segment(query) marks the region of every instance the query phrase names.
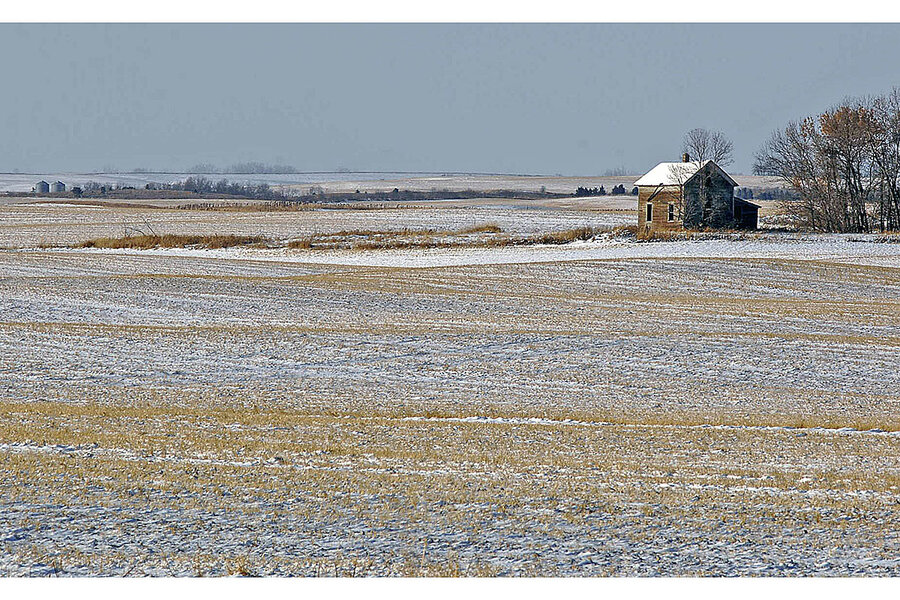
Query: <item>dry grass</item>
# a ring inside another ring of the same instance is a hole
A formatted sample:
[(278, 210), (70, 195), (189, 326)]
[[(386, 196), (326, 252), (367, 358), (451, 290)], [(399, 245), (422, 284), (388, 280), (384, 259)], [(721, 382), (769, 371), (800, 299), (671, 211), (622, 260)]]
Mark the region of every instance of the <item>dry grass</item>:
[(631, 226), (627, 229), (633, 229), (638, 240), (643, 241), (683, 241), (697, 239), (726, 239), (730, 240), (743, 239), (755, 239), (765, 234), (758, 230), (732, 229), (714, 229), (710, 228), (698, 229), (655, 230), (651, 231), (644, 229), (639, 230), (637, 226)]
[(379, 250), (447, 248), (483, 248), (513, 246), (544, 245), (559, 245), (581, 240), (591, 240), (603, 230), (591, 227), (582, 227), (527, 236), (506, 235), (498, 225), (490, 223), (452, 231), (443, 230), (346, 230), (333, 233), (316, 235), (288, 242), (287, 247), (291, 249), (328, 249)]
[(874, 236), (874, 241), (882, 243), (900, 243), (900, 232), (884, 232)]
[(638, 225), (621, 225), (614, 227), (611, 231), (612, 237), (619, 237), (623, 238), (630, 237), (636, 237), (638, 233)]
[(502, 233), (502, 229), (495, 222), (454, 230), (445, 230), (429, 229), (419, 230), (407, 228), (396, 230), (381, 230), (363, 229), (345, 230), (329, 233), (319, 234), (288, 242), (287, 247), (291, 249), (307, 249), (316, 248), (325, 249), (344, 248), (358, 250), (423, 248), (447, 247), (472, 244), (478, 242), (484, 242), (485, 238), (471, 239), (471, 236), (482, 234), (492, 235)]
[(581, 227), (573, 229), (536, 235), (528, 238), (526, 245), (530, 244), (543, 245), (554, 245), (567, 244), (576, 241), (584, 241), (592, 239), (598, 232), (595, 228), (589, 227)]
[[(652, 548), (657, 530), (736, 554), (750, 543), (753, 563), (772, 548), (759, 541), (776, 535), (780, 547), (790, 557), (815, 556), (817, 546), (833, 552), (837, 542), (850, 546), (859, 534), (878, 550), (879, 533), (900, 526), (890, 500), (897, 485), (897, 438), (810, 431), (800, 438), (793, 430), (747, 430), (616, 425), (590, 426), (484, 423), (343, 414), (305, 415), (289, 411), (160, 407), (135, 408), (43, 402), (6, 405), (0, 413), (0, 439), (32, 440), (27, 446), (5, 450), (0, 482), (10, 506), (36, 501), (72, 517), (63, 521), (70, 538), (56, 547), (48, 543), (13, 549), (18, 559), (49, 565), (55, 573), (123, 573), (134, 559), (141, 559), (133, 574), (362, 576), (367, 575), (454, 576), (513, 574), (548, 575), (561, 569), (559, 546), (612, 537), (643, 548)], [(128, 561), (107, 546), (77, 544), (107, 524), (84, 507), (107, 506), (127, 518), (115, 526), (127, 541), (150, 532), (166, 539), (148, 547), (133, 545)], [(15, 510), (0, 518), (11, 529), (48, 536), (59, 526), (41, 515)], [(617, 552), (607, 565), (611, 574), (626, 574), (651, 565)], [(289, 552), (259, 533), (290, 530)], [(715, 574), (715, 563), (694, 562), (690, 568)], [(512, 567), (501, 558), (513, 550), (520, 566)], [(449, 532), (465, 544), (449, 543), (440, 532)], [(672, 569), (681, 552), (665, 554)], [(167, 517), (143, 518), (141, 510)], [(213, 543), (196, 545), (206, 535)], [(189, 516), (207, 513), (206, 521)], [(798, 528), (803, 536), (785, 535)], [(338, 544), (343, 552), (325, 550)]]
[[(12, 275), (4, 298), (35, 298), (31, 312), (18, 307), (2, 323), (0, 422), (0, 530), (9, 532), (1, 548), (14, 574), (245, 575), (357, 576), (795, 574), (897, 574), (895, 531), (899, 530), (900, 435), (834, 431), (838, 428), (900, 430), (896, 378), (889, 369), (900, 343), (899, 270), (786, 260), (647, 260), (418, 269), (339, 267), (300, 273), (273, 265), (263, 274), (107, 275), (123, 256), (81, 253), (77, 258), (99, 274), (69, 276), (43, 256), (46, 277)], [(127, 310), (137, 297), (151, 316), (165, 306), (181, 307), (155, 321)], [(104, 306), (103, 313), (46, 311), (95, 303)]]
[(481, 225), (465, 228), (454, 232), (459, 235), (464, 235), (480, 233), (501, 233), (502, 229), (495, 223), (489, 223)]
[(165, 234), (161, 235), (139, 235), (114, 238), (97, 238), (78, 243), (75, 248), (122, 249), (181, 248), (194, 247), (217, 249), (238, 246), (256, 246), (263, 245), (269, 240), (262, 236), (214, 235), (188, 235)]
[(317, 210), (322, 208), (321, 204), (291, 201), (253, 201), (241, 202), (231, 201), (229, 202), (202, 202), (176, 205), (174, 209), (189, 211), (211, 211), (241, 213), (272, 212), (299, 212)]

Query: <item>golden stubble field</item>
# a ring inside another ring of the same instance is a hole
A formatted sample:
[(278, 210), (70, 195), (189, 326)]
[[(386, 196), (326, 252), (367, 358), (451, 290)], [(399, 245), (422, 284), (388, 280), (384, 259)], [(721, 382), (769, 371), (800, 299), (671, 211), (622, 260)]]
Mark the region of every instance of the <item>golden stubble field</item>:
[(267, 261), (259, 258), (29, 249), (0, 251), (0, 575), (482, 575), (897, 574), (900, 495), (900, 268), (821, 260), (680, 258), (590, 260), (413, 268)]

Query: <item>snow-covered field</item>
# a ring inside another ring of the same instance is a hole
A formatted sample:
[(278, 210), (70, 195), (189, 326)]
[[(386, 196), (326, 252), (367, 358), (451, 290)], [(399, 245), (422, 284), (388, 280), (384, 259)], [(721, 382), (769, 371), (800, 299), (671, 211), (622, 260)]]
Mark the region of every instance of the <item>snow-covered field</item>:
[[(80, 252), (95, 254), (217, 259), (258, 262), (380, 267), (424, 268), (479, 265), (639, 259), (668, 260), (695, 259), (780, 259), (784, 260), (847, 263), (858, 265), (900, 267), (900, 243), (875, 243), (875, 235), (811, 235), (774, 233), (738, 237), (731, 239), (706, 239), (675, 241), (664, 243), (636, 243), (633, 239), (598, 236), (598, 239), (562, 245), (406, 249), (387, 252), (383, 250), (295, 250), (284, 248), (263, 249), (234, 247), (214, 250), (199, 248), (173, 248), (97, 250), (85, 249)], [(71, 254), (73, 250), (65, 248), (64, 253)]]
[[(360, 251), (262, 249), (113, 251), (35, 248), (40, 239), (70, 243), (110, 232), (119, 217), (139, 221), (139, 209), (1, 206), (0, 295), (0, 575), (150, 574), (477, 575), (900, 574), (900, 243), (876, 243), (872, 237), (764, 235), (741, 239), (640, 243), (612, 239), (559, 246)], [(490, 221), (527, 233), (592, 223), (620, 213), (572, 209), (445, 207), (429, 209), (276, 213), (165, 211), (167, 230), (284, 235), (356, 228), (432, 227), (443, 229)]]
[(494, 222), (509, 234), (527, 234), (584, 227), (604, 228), (636, 222), (636, 214), (620, 208), (608, 209), (603, 202), (587, 199), (574, 206), (555, 208), (532, 204), (510, 205), (506, 203), (444, 203), (364, 209), (334, 209), (291, 211), (240, 210), (226, 211), (186, 210), (139, 205), (80, 206), (67, 203), (53, 204), (42, 202), (34, 203), (24, 199), (14, 203), (0, 204), (0, 248), (16, 248), (63, 244), (69, 245), (97, 237), (118, 237), (135, 228), (148, 232), (179, 234), (211, 234), (262, 235), (274, 238), (290, 238), (345, 230), (366, 229), (428, 229), (455, 230)]

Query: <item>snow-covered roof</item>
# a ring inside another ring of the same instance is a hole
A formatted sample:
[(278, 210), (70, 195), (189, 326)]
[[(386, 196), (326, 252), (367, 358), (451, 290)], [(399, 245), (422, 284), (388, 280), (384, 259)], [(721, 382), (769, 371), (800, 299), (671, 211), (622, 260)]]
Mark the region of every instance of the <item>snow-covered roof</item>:
[(710, 160), (706, 160), (701, 163), (696, 161), (684, 162), (662, 162), (636, 181), (634, 185), (639, 186), (671, 186), (682, 185), (695, 175), (697, 171), (704, 167), (711, 162), (733, 186), (738, 184), (714, 162)]

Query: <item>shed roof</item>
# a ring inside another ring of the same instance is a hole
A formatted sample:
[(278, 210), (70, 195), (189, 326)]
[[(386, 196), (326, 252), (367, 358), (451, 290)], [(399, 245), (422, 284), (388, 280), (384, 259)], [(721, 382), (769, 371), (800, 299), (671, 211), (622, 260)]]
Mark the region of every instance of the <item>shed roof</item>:
[(712, 159), (701, 162), (697, 161), (683, 162), (663, 162), (659, 164), (635, 182), (635, 186), (675, 186), (682, 185), (692, 178), (698, 171), (710, 163), (733, 185), (737, 186), (736, 182), (720, 167)]
[(761, 206), (757, 204), (746, 199), (740, 198), (736, 196), (735, 195), (734, 200), (737, 203), (748, 205), (757, 208), (757, 209), (761, 208)]

